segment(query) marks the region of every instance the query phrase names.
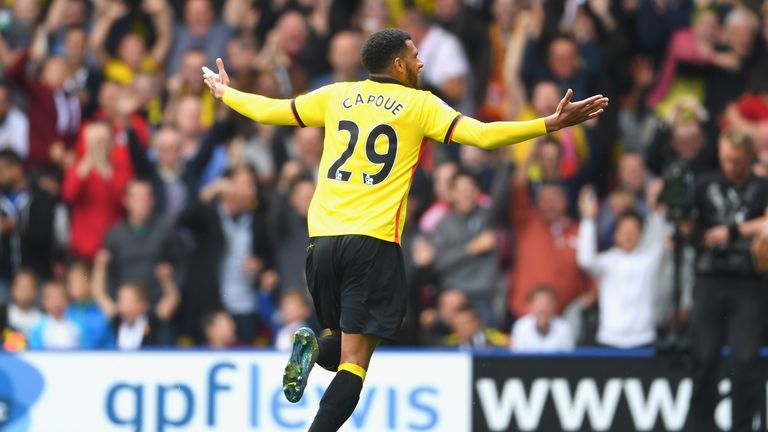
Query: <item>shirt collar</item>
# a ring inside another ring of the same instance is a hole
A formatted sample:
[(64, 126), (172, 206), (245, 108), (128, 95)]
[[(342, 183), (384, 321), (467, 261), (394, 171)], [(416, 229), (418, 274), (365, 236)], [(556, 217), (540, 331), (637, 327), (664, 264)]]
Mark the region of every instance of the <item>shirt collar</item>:
[(391, 77), (387, 76), (381, 76), (379, 75), (375, 76), (369, 75), (369, 80), (381, 83), (389, 83), (394, 84), (403, 85), (401, 82)]

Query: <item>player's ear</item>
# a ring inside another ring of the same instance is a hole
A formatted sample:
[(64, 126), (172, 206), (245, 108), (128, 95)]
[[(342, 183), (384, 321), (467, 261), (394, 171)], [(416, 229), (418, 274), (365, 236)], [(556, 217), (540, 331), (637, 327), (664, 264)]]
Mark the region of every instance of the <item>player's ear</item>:
[(395, 72), (399, 72), (401, 73), (405, 71), (405, 63), (403, 59), (401, 57), (397, 56), (394, 60), (392, 65), (394, 73)]

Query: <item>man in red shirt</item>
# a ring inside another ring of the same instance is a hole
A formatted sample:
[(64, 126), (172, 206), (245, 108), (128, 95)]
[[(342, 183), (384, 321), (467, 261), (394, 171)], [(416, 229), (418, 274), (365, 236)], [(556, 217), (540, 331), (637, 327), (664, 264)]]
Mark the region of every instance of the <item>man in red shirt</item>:
[(578, 225), (566, 215), (567, 200), (565, 191), (560, 183), (545, 183), (541, 185), (536, 199), (535, 208), (532, 207), (528, 189), (526, 163), (516, 171), (511, 197), (510, 219), (515, 235), (515, 251), (516, 263), (509, 277), (510, 285), (509, 307), (515, 316), (520, 317), (528, 312), (528, 297), (531, 290), (540, 285), (548, 285), (554, 288), (559, 304), (557, 308), (559, 314), (571, 301), (581, 298), (587, 307), (594, 302), (594, 292), (591, 281), (579, 268), (576, 257)]

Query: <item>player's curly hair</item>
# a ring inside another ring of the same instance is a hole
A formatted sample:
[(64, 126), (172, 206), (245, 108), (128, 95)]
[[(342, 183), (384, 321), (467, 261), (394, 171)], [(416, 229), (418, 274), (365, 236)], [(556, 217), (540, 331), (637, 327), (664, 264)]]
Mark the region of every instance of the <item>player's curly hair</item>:
[(374, 33), (365, 41), (361, 54), (361, 60), (363, 65), (368, 72), (373, 74), (385, 72), (391, 64), (393, 59), (404, 50), (406, 41), (412, 39), (411, 35), (403, 30), (392, 28), (387, 28)]

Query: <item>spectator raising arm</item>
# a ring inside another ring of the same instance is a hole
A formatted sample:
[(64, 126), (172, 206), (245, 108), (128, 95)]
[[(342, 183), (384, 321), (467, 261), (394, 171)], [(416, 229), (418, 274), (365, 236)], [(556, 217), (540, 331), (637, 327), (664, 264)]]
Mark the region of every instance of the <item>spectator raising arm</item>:
[(111, 56), (107, 52), (105, 43), (110, 30), (114, 23), (119, 19), (128, 13), (128, 7), (124, 2), (116, 1), (112, 1), (96, 12), (96, 16), (92, 31), (90, 36), (89, 45), (95, 56), (97, 63), (101, 66), (105, 65)]
[(174, 269), (172, 265), (166, 262), (161, 262), (156, 266), (155, 271), (157, 279), (159, 280), (162, 291), (162, 295), (155, 308), (155, 314), (160, 321), (170, 321), (173, 317), (180, 303), (180, 296), (178, 288), (174, 278)]
[(173, 20), (172, 11), (166, 0), (143, 0), (142, 5), (142, 9), (150, 16), (153, 27), (156, 33), (156, 40), (148, 53), (150, 57), (156, 65), (164, 65), (173, 41)]

